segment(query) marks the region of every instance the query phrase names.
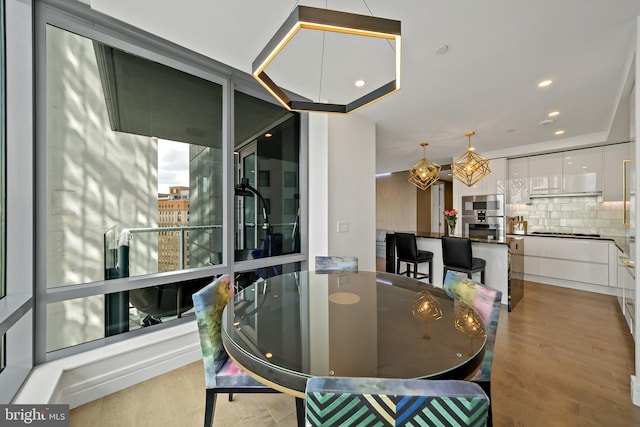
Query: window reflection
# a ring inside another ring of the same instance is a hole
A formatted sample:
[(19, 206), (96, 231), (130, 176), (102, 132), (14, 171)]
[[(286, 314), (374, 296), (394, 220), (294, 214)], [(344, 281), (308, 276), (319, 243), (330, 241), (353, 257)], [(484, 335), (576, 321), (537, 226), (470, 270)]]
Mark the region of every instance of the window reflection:
[(235, 195), (235, 260), (246, 260), (300, 252), (299, 220), (299, 156), (300, 152), (299, 135), (299, 115), (283, 108), (239, 92), (235, 92)]
[(221, 263), (222, 256), (222, 86), (214, 83), (51, 26), (47, 26), (46, 38), (47, 96), (47, 287), (53, 287), (91, 282), (113, 277), (119, 246), (128, 245), (128, 271), (120, 271), (116, 277), (134, 276)]

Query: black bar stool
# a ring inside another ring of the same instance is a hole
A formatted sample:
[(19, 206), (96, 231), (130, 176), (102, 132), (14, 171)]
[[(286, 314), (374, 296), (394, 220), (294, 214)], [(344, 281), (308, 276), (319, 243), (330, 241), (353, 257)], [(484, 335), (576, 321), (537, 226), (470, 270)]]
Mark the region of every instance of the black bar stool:
[[(395, 233), (394, 237), (397, 253), (397, 264), (396, 271), (399, 275), (406, 273), (407, 276), (410, 276), (411, 268), (410, 264), (413, 264), (413, 277), (419, 279), (424, 278), (428, 278), (431, 285), (433, 276), (432, 267), (433, 253), (429, 251), (418, 250), (417, 247), (416, 238), (415, 234), (407, 233)], [(429, 262), (429, 275), (417, 272), (417, 264)], [(400, 272), (400, 266), (401, 262), (407, 263), (407, 270), (404, 272)]]
[(443, 262), (444, 266), (443, 273), (443, 277), (446, 277), (447, 271), (454, 271), (466, 273), (469, 279), (472, 279), (473, 273), (480, 272), (481, 276), (480, 283), (485, 283), (485, 272), (486, 260), (472, 257), (472, 244), (470, 239), (457, 237), (441, 237), (442, 242)]

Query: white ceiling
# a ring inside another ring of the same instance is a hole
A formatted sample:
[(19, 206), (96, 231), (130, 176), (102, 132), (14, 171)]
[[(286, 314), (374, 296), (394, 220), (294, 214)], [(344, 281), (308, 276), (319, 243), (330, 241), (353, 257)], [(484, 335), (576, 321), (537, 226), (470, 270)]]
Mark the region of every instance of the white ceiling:
[[(439, 163), (447, 163), (466, 150), (465, 131), (476, 131), (472, 143), (481, 154), (521, 154), (540, 146), (546, 149), (619, 141), (625, 138), (610, 132), (619, 101), (630, 88), (628, 77), (634, 49), (635, 28), (640, 11), (639, 0), (341, 0), (300, 0), (299, 4), (362, 14), (394, 19), (402, 21), (402, 90), (354, 113), (376, 121), (377, 172), (406, 170), (422, 157), (421, 141), (430, 141), (426, 156)], [(252, 62), (297, 4), (297, 0), (185, 0), (179, 3), (165, 0), (89, 0), (93, 8), (250, 74)], [(552, 109), (561, 111), (554, 123), (544, 126), (538, 125)], [(537, 82), (551, 78), (554, 84), (544, 89), (537, 88)], [(438, 55), (435, 51), (441, 44), (450, 46), (446, 54)], [(558, 128), (566, 131), (561, 137), (553, 134)]]

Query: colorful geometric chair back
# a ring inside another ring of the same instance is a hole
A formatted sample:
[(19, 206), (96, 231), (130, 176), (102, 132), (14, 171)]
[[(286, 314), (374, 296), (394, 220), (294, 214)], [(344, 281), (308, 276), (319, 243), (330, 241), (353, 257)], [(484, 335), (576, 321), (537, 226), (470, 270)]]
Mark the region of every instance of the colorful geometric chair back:
[(476, 383), (462, 381), (365, 378), (316, 377), (308, 380), (306, 390), (306, 426), (313, 426), (390, 426), (468, 426), (481, 427), (486, 425), (490, 400)]
[(352, 271), (358, 271), (358, 258), (356, 257), (323, 256), (315, 256), (315, 269), (316, 273), (325, 273), (337, 271), (337, 272)]
[(451, 295), (459, 299), (476, 310), (484, 322), (486, 334), (485, 354), (480, 368), (476, 374), (472, 379), (474, 381), (490, 381), (493, 356), (502, 296), (502, 292), (489, 287), (469, 279), (465, 277), (448, 272), (445, 278), (443, 288)]

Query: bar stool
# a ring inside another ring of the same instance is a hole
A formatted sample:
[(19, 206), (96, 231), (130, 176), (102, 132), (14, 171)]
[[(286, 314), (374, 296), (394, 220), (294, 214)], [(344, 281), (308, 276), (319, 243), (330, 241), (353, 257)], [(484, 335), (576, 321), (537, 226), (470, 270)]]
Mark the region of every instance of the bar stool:
[[(407, 233), (396, 233), (394, 234), (397, 253), (397, 261), (396, 272), (401, 275), (405, 273), (410, 276), (411, 269), (410, 265), (413, 264), (413, 277), (417, 279), (428, 278), (431, 285), (433, 276), (432, 267), (433, 253), (429, 251), (418, 250), (417, 247), (416, 238), (415, 234)], [(417, 272), (417, 264), (429, 262), (429, 275)], [(407, 270), (404, 272), (400, 272), (400, 266), (401, 262), (405, 262), (407, 265)]]
[(481, 276), (480, 283), (484, 284), (486, 260), (479, 258), (474, 258), (472, 254), (472, 244), (470, 239), (457, 237), (441, 237), (442, 242), (443, 262), (444, 266), (443, 273), (443, 277), (446, 277), (447, 271), (454, 271), (466, 273), (469, 279), (472, 279), (473, 273), (480, 272)]

